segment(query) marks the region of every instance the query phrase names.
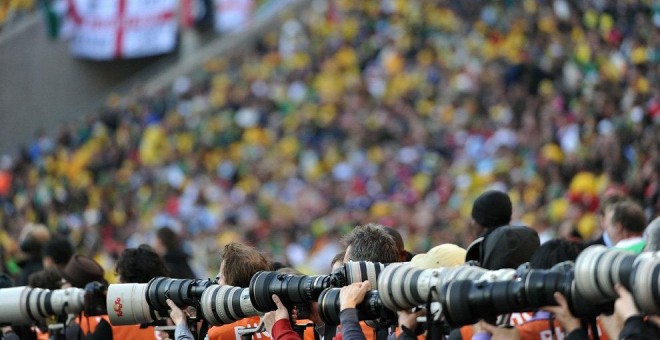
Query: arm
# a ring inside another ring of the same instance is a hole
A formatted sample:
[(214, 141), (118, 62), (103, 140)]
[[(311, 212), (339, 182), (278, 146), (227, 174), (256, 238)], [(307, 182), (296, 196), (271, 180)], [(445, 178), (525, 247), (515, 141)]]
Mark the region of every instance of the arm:
[(183, 311), (179, 307), (175, 305), (173, 301), (169, 299), (165, 300), (170, 308), (170, 317), (176, 326), (174, 335), (176, 340), (194, 340), (193, 336), (187, 325), (187, 317)]
[(342, 338), (348, 340), (364, 340), (365, 337), (359, 324), (359, 318), (356, 306), (363, 301), (366, 294), (370, 288), (370, 284), (367, 280), (363, 282), (355, 283), (341, 288), (339, 297), (340, 301), (340, 321), (342, 328)]
[(359, 324), (357, 309), (353, 308), (349, 308), (347, 309), (343, 309), (340, 313), (340, 321), (342, 328), (341, 330), (342, 338), (346, 340), (366, 340), (365, 336)]
[(277, 307), (277, 310), (269, 312), (264, 315), (263, 320), (266, 329), (274, 340), (300, 340), (300, 336), (294, 331), (289, 320), (289, 316), (288, 309), (282, 303), (277, 295), (273, 294), (272, 298)]
[(546, 306), (540, 309), (553, 313), (556, 319), (560, 324), (564, 330), (566, 334), (571, 334), (576, 330), (581, 329), (581, 323), (580, 319), (574, 317), (571, 313), (566, 299), (560, 292), (555, 292), (554, 297), (558, 305), (556, 306)]

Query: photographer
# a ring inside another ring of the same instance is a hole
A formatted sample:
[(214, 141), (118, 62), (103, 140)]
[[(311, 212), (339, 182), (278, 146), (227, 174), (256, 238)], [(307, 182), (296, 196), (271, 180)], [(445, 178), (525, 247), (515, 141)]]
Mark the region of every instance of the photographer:
[[(65, 282), (62, 286), (62, 288), (70, 287), (83, 288), (83, 290), (88, 283), (97, 282), (107, 285), (104, 278), (104, 270), (97, 262), (90, 258), (80, 255), (76, 255), (71, 258), (62, 272), (62, 276)], [(107, 315), (91, 317), (83, 314), (76, 317), (75, 322), (66, 328), (66, 339), (76, 339), (80, 338), (106, 340), (113, 339), (113, 329), (109, 322)]]
[[(266, 271), (270, 270), (270, 265), (268, 261), (257, 249), (240, 243), (233, 242), (225, 245), (222, 255), (222, 260), (217, 278), (218, 284), (244, 288), (249, 287), (250, 281), (253, 275), (260, 271)], [(257, 327), (260, 325), (260, 319), (257, 315), (236, 321), (231, 324), (211, 327), (208, 332), (208, 336), (209, 340), (241, 339), (238, 330), (246, 328)], [(267, 337), (261, 331), (254, 335), (255, 338), (260, 338)]]
[[(400, 255), (395, 242), (391, 235), (386, 231), (384, 226), (370, 223), (365, 225), (355, 227), (351, 232), (344, 237), (343, 242), (346, 247), (344, 259), (344, 263), (351, 261), (367, 261), (385, 263), (393, 263), (398, 261)], [(385, 328), (376, 329), (372, 328), (363, 322), (359, 322), (361, 328), (364, 336), (368, 339), (383, 338), (389, 336), (389, 329)], [(352, 328), (353, 322), (357, 323), (358, 319), (357, 313), (348, 313), (341, 319), (342, 335), (344, 331), (344, 322), (348, 322), (351, 336), (355, 335), (355, 329)], [(361, 293), (362, 291), (354, 287), (352, 288), (347, 288), (341, 292), (345, 298), (352, 293)], [(352, 296), (351, 299), (362, 301), (367, 290), (360, 296)], [(360, 287), (364, 287), (364, 283), (359, 283)]]
[[(136, 248), (131, 248), (125, 249), (116, 264), (115, 270), (118, 276), (119, 283), (148, 283), (153, 277), (166, 277), (169, 273), (163, 261), (151, 247), (144, 243)], [(156, 339), (154, 327), (150, 325), (127, 325), (125, 326), (112, 326), (113, 333), (115, 339)]]

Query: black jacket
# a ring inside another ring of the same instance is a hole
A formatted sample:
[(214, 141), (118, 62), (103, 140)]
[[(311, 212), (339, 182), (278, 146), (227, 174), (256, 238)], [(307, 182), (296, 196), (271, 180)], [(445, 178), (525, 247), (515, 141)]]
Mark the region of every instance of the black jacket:
[(168, 250), (164, 257), (164, 261), (166, 266), (170, 273), (170, 277), (180, 279), (195, 279), (196, 277), (188, 263), (188, 255), (180, 249), (174, 249)]

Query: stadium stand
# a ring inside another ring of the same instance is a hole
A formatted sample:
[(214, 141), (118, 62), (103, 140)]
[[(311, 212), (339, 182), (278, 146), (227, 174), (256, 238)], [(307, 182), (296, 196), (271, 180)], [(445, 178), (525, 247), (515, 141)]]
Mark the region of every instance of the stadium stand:
[(597, 235), (596, 214), (600, 196), (617, 189), (644, 203), (647, 214), (655, 217), (659, 212), (660, 136), (660, 20), (650, 1), (623, 2), (611, 7), (608, 2), (524, 1), (520, 4), (452, 1), (338, 1), (319, 2), (299, 17), (283, 17), (281, 29), (266, 34), (252, 53), (214, 59), (153, 97), (140, 92), (109, 98), (108, 105), (85, 121), (68, 123), (35, 139), (17, 157), (5, 157), (0, 168), (1, 240), (9, 258), (17, 251), (12, 243), (26, 223), (43, 223), (54, 232), (71, 233), (79, 250), (109, 265), (122, 249), (153, 240), (155, 228), (168, 226), (186, 238), (199, 274), (218, 267), (211, 255), (229, 241), (246, 241), (306, 273), (323, 272), (338, 248), (335, 236), (366, 220), (397, 227), (413, 252), (422, 252), (444, 242), (468, 245), (467, 221), (473, 199), (487, 187), (507, 191), (513, 201), (514, 221), (534, 227), (543, 237), (570, 236), (588, 239)]

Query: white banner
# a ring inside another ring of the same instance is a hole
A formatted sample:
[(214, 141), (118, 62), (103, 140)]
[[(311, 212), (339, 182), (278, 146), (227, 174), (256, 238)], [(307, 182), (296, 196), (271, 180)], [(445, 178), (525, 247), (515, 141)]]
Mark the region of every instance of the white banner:
[(229, 32), (242, 29), (246, 27), (252, 18), (254, 7), (254, 0), (214, 0), (215, 14), (215, 30), (218, 32)]
[(71, 44), (72, 54), (78, 57), (99, 60), (104, 60), (143, 57), (171, 52), (175, 47), (177, 39), (177, 24), (176, 12), (178, 4), (178, 0), (69, 0), (69, 13), (76, 25)]

